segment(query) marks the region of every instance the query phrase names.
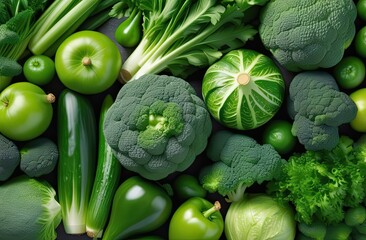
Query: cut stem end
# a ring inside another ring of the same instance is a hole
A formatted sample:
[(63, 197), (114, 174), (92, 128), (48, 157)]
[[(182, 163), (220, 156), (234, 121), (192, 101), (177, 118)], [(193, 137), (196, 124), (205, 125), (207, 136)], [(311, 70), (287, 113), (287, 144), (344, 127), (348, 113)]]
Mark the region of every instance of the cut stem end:
[(212, 207), (209, 209), (203, 212), (204, 217), (208, 218), (215, 212), (219, 211), (221, 209), (221, 205), (219, 201), (215, 201), (213, 207)]
[(54, 103), (56, 100), (56, 98), (54, 94), (50, 93), (49, 94), (48, 93), (46, 97), (47, 101), (47, 102), (52, 103)]
[(127, 83), (132, 77), (131, 73), (128, 71), (124, 69), (121, 69), (119, 77), (119, 81), (122, 83)]
[(245, 73), (240, 73), (237, 77), (237, 81), (239, 85), (246, 85), (250, 82), (251, 78), (249, 74)]

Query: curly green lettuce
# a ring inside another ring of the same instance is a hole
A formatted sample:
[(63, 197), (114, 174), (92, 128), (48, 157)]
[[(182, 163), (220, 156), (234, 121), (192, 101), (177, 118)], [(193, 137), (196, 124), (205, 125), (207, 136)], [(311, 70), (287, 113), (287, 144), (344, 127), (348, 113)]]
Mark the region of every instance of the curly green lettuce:
[(346, 136), (341, 136), (337, 146), (331, 150), (311, 151), (309, 150), (303, 153), (296, 153), (288, 159), (288, 164), (284, 165), (283, 172), (280, 179), (276, 179), (268, 185), (268, 191), (276, 196), (280, 199), (292, 202), (296, 210), (296, 216), (297, 221), (307, 224), (312, 224), (314, 220), (319, 220), (326, 224), (334, 224), (342, 222), (345, 216), (345, 209), (358, 206), (362, 203), (365, 196), (366, 172), (366, 164), (364, 155), (359, 148), (354, 147), (354, 141), (350, 138)]

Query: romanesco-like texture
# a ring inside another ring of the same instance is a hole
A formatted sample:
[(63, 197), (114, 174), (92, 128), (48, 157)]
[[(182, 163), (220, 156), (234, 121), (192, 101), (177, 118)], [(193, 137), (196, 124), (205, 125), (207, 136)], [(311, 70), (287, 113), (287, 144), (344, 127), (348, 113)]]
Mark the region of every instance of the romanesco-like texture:
[(57, 146), (51, 139), (43, 137), (39, 137), (28, 142), (20, 149), (21, 158), (20, 163), (20, 169), (30, 177), (38, 177), (52, 172), (55, 168), (57, 164), (59, 155), (58, 148)]
[(347, 94), (340, 91), (334, 78), (328, 73), (324, 71), (306, 71), (296, 75), (290, 83), (288, 104), (289, 114), (294, 120), (292, 128), (292, 134), (298, 137), (299, 142), (308, 150), (330, 150), (336, 146), (339, 140), (339, 135), (338, 126), (351, 122), (355, 117), (357, 113), (357, 106)]
[(147, 179), (156, 180), (162, 179), (177, 171), (183, 171), (189, 167), (195, 159), (206, 147), (208, 138), (211, 133), (212, 127), (210, 116), (202, 99), (197, 96), (193, 87), (187, 82), (180, 78), (169, 76), (148, 74), (127, 83), (120, 90), (114, 102), (106, 114), (104, 126), (104, 132), (106, 140), (123, 166), (127, 169), (138, 173)]
[(0, 134), (0, 181), (4, 181), (8, 179), (13, 173), (19, 164), (20, 160), (20, 154), (18, 148), (13, 141)]
[(356, 32), (355, 23), (357, 12), (354, 2), (351, 0), (291, 0), (271, 0), (262, 10), (260, 16), (259, 35), (265, 47), (270, 50), (278, 62), (288, 70), (292, 71), (313, 70), (320, 68), (328, 68), (336, 65), (342, 58), (344, 54), (344, 50), (351, 44)]
[(207, 155), (213, 162), (212, 164), (204, 167), (200, 173), (199, 178), (203, 188), (210, 192), (217, 192), (223, 196), (227, 196), (229, 201), (240, 201), (244, 196), (246, 188), (256, 183), (260, 184), (265, 181), (269, 181), (275, 178), (281, 171), (281, 169), (286, 162), (281, 157), (272, 146), (268, 144), (260, 145), (252, 138), (245, 135), (237, 134), (224, 130), (213, 133), (210, 139), (207, 149)]

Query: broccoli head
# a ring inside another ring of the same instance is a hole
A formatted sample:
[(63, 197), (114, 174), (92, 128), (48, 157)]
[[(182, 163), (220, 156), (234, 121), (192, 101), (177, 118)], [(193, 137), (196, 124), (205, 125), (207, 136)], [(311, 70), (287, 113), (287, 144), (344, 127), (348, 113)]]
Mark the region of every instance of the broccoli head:
[(211, 133), (212, 127), (210, 116), (202, 99), (197, 96), (193, 87), (183, 79), (171, 76), (148, 74), (127, 83), (120, 90), (115, 100), (106, 115), (103, 131), (107, 142), (111, 147), (115, 155), (126, 169), (136, 172), (147, 179), (156, 180), (162, 179), (175, 171), (183, 171), (191, 165), (198, 154), (204, 151), (207, 144), (207, 139)]
[(298, 137), (300, 143), (308, 150), (330, 150), (336, 146), (339, 140), (338, 127), (343, 124), (351, 122), (356, 117), (357, 111), (357, 106), (347, 94), (339, 90), (335, 80), (329, 73), (322, 71), (306, 71), (296, 75), (290, 83), (288, 104), (289, 114), (294, 120), (292, 128), (292, 134)]
[(341, 0), (337, 1), (331, 0), (312, 1), (294, 0), (271, 0), (261, 11), (260, 17), (259, 34), (261, 39), (265, 47), (270, 50), (278, 62), (289, 71), (314, 70), (320, 68), (327, 68), (335, 66), (342, 58), (344, 54), (344, 50), (351, 44), (356, 32), (355, 22), (357, 11), (353, 0)]
[(207, 155), (214, 163), (204, 167), (199, 174), (199, 179), (203, 187), (210, 192), (217, 192), (223, 196), (227, 196), (228, 201), (239, 201), (243, 199), (246, 188), (256, 183), (260, 184), (265, 181), (269, 181), (277, 177), (286, 161), (280, 158), (281, 157), (272, 146), (268, 144), (260, 145), (252, 138), (248, 136), (239, 134), (235, 134), (225, 130), (221, 130), (213, 134), (207, 146)]
[(37, 177), (51, 173), (55, 169), (58, 160), (59, 154), (57, 146), (51, 139), (44, 137), (39, 137), (28, 142), (23, 145), (20, 149), (21, 160), (20, 161), (20, 169), (30, 177)]
[(8, 179), (13, 173), (19, 164), (20, 160), (20, 154), (18, 148), (13, 141), (12, 141), (1, 134), (0, 135), (0, 181), (4, 181)]

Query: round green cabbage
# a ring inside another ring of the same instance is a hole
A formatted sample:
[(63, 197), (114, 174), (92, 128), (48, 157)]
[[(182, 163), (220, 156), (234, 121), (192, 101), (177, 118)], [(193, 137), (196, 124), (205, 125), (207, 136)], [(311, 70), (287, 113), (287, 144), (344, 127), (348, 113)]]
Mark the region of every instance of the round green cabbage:
[(285, 202), (279, 202), (270, 196), (265, 194), (259, 193), (261, 194), (249, 194), (241, 201), (231, 203), (225, 218), (225, 235), (228, 240), (244, 239), (257, 240), (265, 239), (278, 240), (291, 240), (295, 239), (296, 229), (296, 223), (293, 210), (289, 204)]
[(230, 51), (222, 59), (210, 66), (206, 72), (203, 79), (202, 92), (205, 102), (210, 113), (218, 122), (227, 127), (240, 130), (247, 130), (256, 128), (264, 124), (272, 118), (280, 108), (283, 101), (285, 89), (285, 83), (281, 71), (271, 59), (265, 55), (253, 50), (243, 49)]

